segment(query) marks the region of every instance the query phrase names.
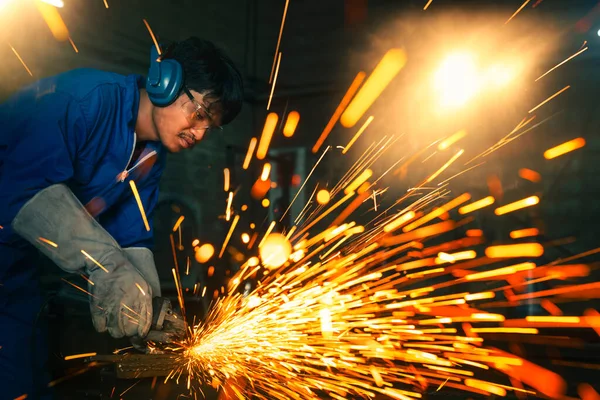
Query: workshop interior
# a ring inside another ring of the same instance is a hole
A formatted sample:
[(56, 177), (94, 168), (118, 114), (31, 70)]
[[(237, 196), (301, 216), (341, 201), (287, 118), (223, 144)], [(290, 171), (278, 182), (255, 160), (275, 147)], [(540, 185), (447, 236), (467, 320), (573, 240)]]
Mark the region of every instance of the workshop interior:
[[(36, 252), (36, 271), (44, 297), (32, 328), (43, 330), (48, 346), (37, 349), (31, 332), (22, 331), (19, 345), (48, 356), (46, 368), (34, 371), (47, 393), (57, 399), (474, 399), (485, 398), (600, 399), (600, 201), (600, 114), (599, 109), (600, 3), (596, 0), (168, 0), (0, 0), (0, 104), (41, 79), (81, 68), (147, 76), (169, 45), (193, 36), (214, 42), (233, 61), (243, 80), (242, 109), (222, 130), (210, 129), (191, 149), (167, 154), (156, 203), (151, 210), (129, 209), (130, 224), (152, 223), (154, 261), (162, 294), (151, 301), (152, 330), (157, 336), (116, 338), (97, 332), (90, 316), (90, 275), (61, 270), (46, 252), (56, 251), (52, 237), (35, 236), (47, 250)], [(36, 399), (39, 393), (25, 393), (12, 399)], [(9, 171), (0, 164), (0, 183)], [(2, 137), (0, 159), (7, 143)]]

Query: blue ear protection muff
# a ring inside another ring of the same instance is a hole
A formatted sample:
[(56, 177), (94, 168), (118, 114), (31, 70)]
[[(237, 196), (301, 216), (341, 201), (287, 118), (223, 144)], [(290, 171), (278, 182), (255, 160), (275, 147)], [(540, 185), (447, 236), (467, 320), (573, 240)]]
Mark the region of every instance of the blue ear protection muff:
[(165, 107), (173, 103), (177, 98), (182, 88), (184, 79), (182, 65), (174, 59), (165, 59), (159, 60), (159, 55), (155, 46), (151, 46), (150, 67), (146, 82), (146, 90), (151, 101), (155, 106)]

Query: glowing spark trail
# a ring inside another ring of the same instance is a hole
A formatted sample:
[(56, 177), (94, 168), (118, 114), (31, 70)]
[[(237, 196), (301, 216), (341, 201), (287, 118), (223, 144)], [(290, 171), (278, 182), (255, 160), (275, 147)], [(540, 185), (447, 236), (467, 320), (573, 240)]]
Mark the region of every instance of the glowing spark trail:
[(505, 23), (505, 25), (509, 23), (524, 7), (528, 4), (530, 0), (525, 0), (525, 1), (511, 16)]
[(15, 55), (19, 60), (30, 76), (34, 76), (33, 75), (31, 71), (25, 63), (19, 54), (13, 46), (9, 43), (8, 44)]

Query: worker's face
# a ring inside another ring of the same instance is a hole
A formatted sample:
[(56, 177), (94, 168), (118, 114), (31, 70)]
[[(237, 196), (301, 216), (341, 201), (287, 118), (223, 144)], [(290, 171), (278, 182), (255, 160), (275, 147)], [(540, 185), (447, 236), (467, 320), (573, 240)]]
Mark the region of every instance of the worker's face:
[(204, 98), (202, 94), (192, 90), (187, 90), (172, 104), (166, 107), (155, 107), (153, 111), (153, 120), (155, 125), (161, 142), (169, 151), (175, 153), (185, 149), (191, 148), (200, 141), (201, 141), (206, 134), (220, 129), (220, 115), (216, 110), (212, 112), (207, 111), (217, 107), (210, 107), (211, 102)]

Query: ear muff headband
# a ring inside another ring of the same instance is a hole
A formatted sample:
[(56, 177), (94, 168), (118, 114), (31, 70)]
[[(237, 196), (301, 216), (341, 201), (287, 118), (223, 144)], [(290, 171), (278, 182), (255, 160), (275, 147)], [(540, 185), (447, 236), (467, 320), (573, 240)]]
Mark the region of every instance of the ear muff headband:
[(182, 88), (184, 79), (183, 70), (180, 63), (173, 59), (159, 59), (158, 49), (152, 45), (150, 55), (150, 66), (146, 82), (146, 90), (150, 99), (154, 105), (164, 107), (173, 103), (177, 98)]

